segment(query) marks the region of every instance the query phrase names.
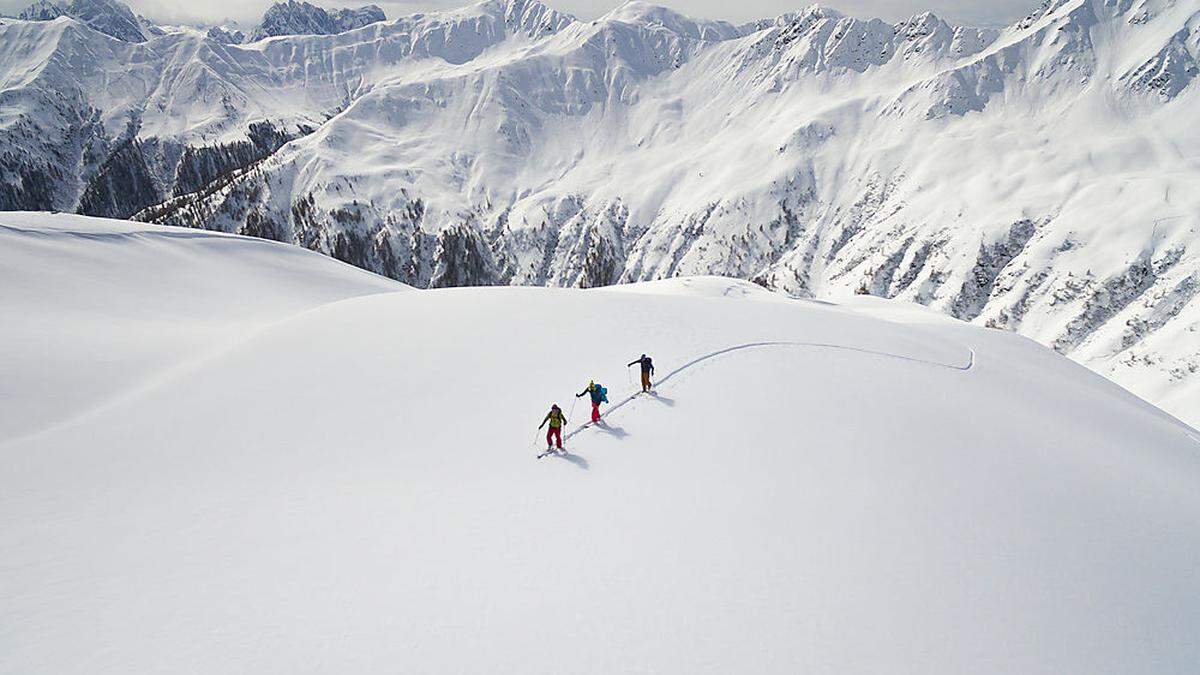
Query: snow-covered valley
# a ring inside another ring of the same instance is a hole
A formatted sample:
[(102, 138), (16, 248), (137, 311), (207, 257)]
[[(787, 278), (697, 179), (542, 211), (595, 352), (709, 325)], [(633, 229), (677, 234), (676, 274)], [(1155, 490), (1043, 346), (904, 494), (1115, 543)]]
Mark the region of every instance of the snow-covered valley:
[[(835, 303), (789, 298), (734, 279), (686, 278), (600, 289), (496, 288), (416, 290), (295, 247), (241, 237), (66, 215), (0, 214), (0, 601), (0, 673), (588, 672), (1191, 673), (1199, 660), (1200, 434), (1092, 372), (1023, 337), (960, 323), (918, 306), (860, 296)], [(543, 443), (537, 424), (553, 401), (570, 411), (568, 456), (534, 459)], [(612, 403), (604, 426), (575, 432), (586, 413), (572, 398), (591, 377), (609, 386)], [(646, 351), (658, 366), (658, 395), (633, 398), (625, 364)]]

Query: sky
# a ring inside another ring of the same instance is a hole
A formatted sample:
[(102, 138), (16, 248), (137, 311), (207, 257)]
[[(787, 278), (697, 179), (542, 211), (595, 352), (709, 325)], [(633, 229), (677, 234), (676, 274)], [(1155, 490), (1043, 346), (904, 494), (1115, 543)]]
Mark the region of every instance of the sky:
[[(981, 26), (1000, 26), (1019, 18), (1038, 4), (1038, 0), (827, 0), (819, 3), (862, 18), (878, 18), (894, 21), (925, 11), (932, 11), (952, 23)], [(253, 25), (273, 0), (125, 0), (135, 11), (162, 23), (217, 23), (228, 18)], [(740, 22), (752, 19), (772, 17), (810, 5), (812, 0), (651, 0), (691, 16)], [(474, 0), (373, 0), (392, 18), (417, 12), (471, 5)], [(625, 0), (542, 0), (548, 5), (584, 18), (595, 18), (621, 4)], [(15, 14), (33, 0), (0, 0), (0, 13)], [(315, 4), (326, 6), (360, 6), (372, 0), (309, 0)]]

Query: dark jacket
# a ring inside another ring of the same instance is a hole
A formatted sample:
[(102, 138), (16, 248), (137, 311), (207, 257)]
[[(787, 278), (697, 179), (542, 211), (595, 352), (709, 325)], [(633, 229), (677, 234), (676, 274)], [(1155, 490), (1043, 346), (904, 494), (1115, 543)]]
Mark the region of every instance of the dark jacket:
[(576, 398), (582, 397), (586, 394), (590, 394), (590, 399), (593, 405), (600, 405), (603, 401), (599, 385), (590, 385), (582, 392), (576, 394)]
[(627, 367), (636, 364), (640, 364), (641, 371), (646, 374), (654, 374), (654, 366), (650, 357), (647, 356), (633, 361), (626, 365)]

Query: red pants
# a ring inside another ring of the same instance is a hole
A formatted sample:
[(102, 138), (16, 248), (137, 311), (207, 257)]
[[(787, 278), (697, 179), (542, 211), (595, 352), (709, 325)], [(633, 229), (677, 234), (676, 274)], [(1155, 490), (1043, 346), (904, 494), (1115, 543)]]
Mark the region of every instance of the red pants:
[(552, 441), (556, 442), (556, 446), (558, 449), (562, 449), (562, 442), (561, 427), (549, 427), (546, 438), (548, 448), (552, 445)]
[(599, 409), (599, 403), (592, 403), (592, 407), (591, 420), (594, 423), (600, 421), (601, 415)]

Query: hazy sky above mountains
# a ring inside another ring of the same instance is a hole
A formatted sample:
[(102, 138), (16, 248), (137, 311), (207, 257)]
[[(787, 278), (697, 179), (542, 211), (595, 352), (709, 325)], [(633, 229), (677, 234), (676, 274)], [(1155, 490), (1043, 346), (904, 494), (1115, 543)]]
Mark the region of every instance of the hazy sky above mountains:
[[(820, 3), (863, 18), (876, 17), (891, 21), (900, 19), (925, 11), (932, 11), (953, 23), (994, 26), (1006, 24), (1020, 17), (1038, 4), (1038, 0), (830, 0)], [(134, 10), (162, 23), (218, 22), (228, 17), (247, 24), (255, 24), (272, 0), (126, 0)], [(735, 22), (775, 16), (813, 4), (810, 0), (652, 0), (657, 4), (665, 5), (690, 16), (727, 20)], [(373, 0), (392, 18), (421, 11), (458, 7), (471, 4), (473, 0)], [(594, 18), (621, 4), (625, 0), (544, 0), (548, 5), (584, 18)], [(371, 5), (372, 0), (308, 0), (323, 7)], [(0, 13), (16, 14), (33, 0), (0, 0)]]

